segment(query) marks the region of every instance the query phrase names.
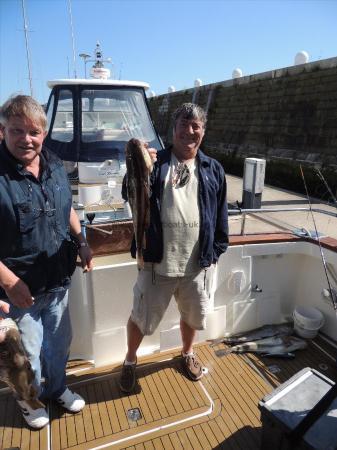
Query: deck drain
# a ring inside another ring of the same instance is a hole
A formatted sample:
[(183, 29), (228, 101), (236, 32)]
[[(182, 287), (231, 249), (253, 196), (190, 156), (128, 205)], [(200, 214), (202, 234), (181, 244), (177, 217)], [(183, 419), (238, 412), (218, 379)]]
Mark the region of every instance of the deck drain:
[(322, 363), (318, 365), (319, 369), (321, 369), (323, 371), (327, 371), (328, 369), (328, 365), (324, 363)]
[(281, 368), (279, 366), (275, 365), (269, 365), (271, 366), (267, 366), (267, 368), (272, 374), (276, 374), (280, 372), (281, 372)]
[(141, 413), (139, 408), (132, 408), (127, 411), (127, 416), (130, 421), (136, 421), (141, 419), (142, 417)]

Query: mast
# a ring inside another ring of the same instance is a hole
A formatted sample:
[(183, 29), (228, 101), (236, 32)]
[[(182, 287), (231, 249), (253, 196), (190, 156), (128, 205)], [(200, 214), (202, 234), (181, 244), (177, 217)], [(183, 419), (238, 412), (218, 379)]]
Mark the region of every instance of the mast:
[(26, 16), (24, 0), (22, 0), (23, 19), (24, 21), (24, 31), (25, 37), (26, 51), (28, 68), (28, 72), (31, 96), (33, 96), (33, 91), (32, 74), (31, 70), (30, 53), (28, 39), (28, 29)]
[(75, 46), (75, 42), (73, 28), (72, 12), (71, 5), (71, 0), (68, 0), (69, 12), (70, 20), (71, 34), (72, 44), (73, 58), (74, 76), (75, 80), (77, 77), (76, 65)]

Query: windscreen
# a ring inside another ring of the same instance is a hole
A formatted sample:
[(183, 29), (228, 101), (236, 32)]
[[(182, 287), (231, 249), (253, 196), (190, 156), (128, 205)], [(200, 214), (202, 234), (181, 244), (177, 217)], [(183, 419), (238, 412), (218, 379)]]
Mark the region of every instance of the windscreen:
[(100, 159), (104, 156), (109, 148), (114, 148), (124, 152), (126, 142), (132, 138), (137, 138), (150, 144), (150, 146), (160, 149), (161, 147), (153, 127), (147, 108), (142, 90), (134, 89), (121, 89), (105, 90), (95, 89), (93, 90), (83, 90), (81, 95), (82, 117), (81, 124), (82, 128), (81, 139), (85, 153), (96, 152)]
[(102, 88), (96, 87), (90, 88), (86, 86), (76, 87), (69, 86), (59, 89), (56, 107), (53, 95), (50, 101), (47, 113), (50, 117), (51, 128), (49, 132), (48, 143), (51, 149), (60, 156), (62, 160), (89, 162), (95, 161), (99, 162), (111, 159), (117, 159), (122, 162), (125, 157), (124, 153), (126, 143), (132, 138), (136, 138), (146, 142), (152, 147), (161, 150), (162, 146), (154, 129), (147, 105), (143, 88), (133, 87), (121, 87), (111, 86)]

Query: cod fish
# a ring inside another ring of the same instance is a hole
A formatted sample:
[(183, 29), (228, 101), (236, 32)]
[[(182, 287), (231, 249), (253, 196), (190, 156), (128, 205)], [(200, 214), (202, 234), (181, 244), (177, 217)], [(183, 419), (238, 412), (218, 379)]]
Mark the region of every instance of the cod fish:
[(20, 399), (26, 401), (32, 409), (44, 408), (43, 403), (38, 400), (38, 395), (37, 391), (33, 385), (34, 375), (31, 365), (24, 351), (21, 339), (20, 333), (15, 322), (10, 318), (0, 320), (0, 380), (4, 382), (10, 387), (12, 391), (16, 392)]
[(220, 354), (225, 355), (232, 353), (245, 353), (249, 352), (261, 354), (265, 354), (269, 356), (273, 355), (273, 354), (278, 356), (283, 354), (287, 354), (293, 351), (303, 349), (307, 347), (307, 344), (305, 340), (292, 336), (275, 336), (253, 341), (247, 342), (233, 346), (229, 349)]
[(285, 336), (290, 335), (294, 332), (292, 323), (282, 323), (284, 324), (265, 325), (259, 328), (246, 332), (237, 334), (212, 341), (212, 346), (216, 345), (220, 343), (230, 344), (231, 345), (236, 344), (263, 339), (268, 337), (277, 336)]
[(150, 223), (150, 190), (150, 173), (152, 172), (153, 164), (146, 147), (144, 143), (132, 137), (128, 142), (126, 146), (127, 187), (128, 199), (131, 208), (137, 253), (137, 264), (139, 269), (144, 268), (143, 251), (146, 247), (145, 232), (148, 228)]

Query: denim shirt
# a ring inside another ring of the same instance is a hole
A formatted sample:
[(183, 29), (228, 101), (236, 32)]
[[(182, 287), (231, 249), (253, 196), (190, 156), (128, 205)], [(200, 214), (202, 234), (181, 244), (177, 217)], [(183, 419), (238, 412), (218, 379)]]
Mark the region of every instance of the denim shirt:
[[(218, 261), (219, 256), (226, 251), (228, 244), (228, 216), (226, 180), (224, 171), (220, 163), (214, 159), (207, 156), (199, 149), (196, 157), (198, 161), (199, 184), (198, 197), (200, 213), (199, 256), (199, 264), (201, 268), (205, 268)], [(150, 184), (151, 188), (150, 203), (150, 225), (146, 233), (146, 249), (143, 250), (144, 262), (158, 263), (162, 260), (163, 254), (163, 234), (160, 216), (162, 194), (164, 187), (164, 182), (170, 166), (171, 156), (171, 148), (168, 148), (157, 153), (157, 161), (151, 174)], [(135, 240), (133, 239), (131, 250), (132, 257), (136, 257), (136, 249)], [(126, 199), (127, 194), (124, 182), (122, 196)]]
[[(38, 180), (30, 173), (11, 155), (3, 142), (0, 147), (0, 261), (11, 270), (28, 285), (33, 295), (57, 290), (68, 286), (76, 258), (75, 250), (70, 239), (70, 213), (72, 201), (71, 189), (62, 162), (44, 146), (40, 155), (41, 165), (41, 175)], [(7, 296), (0, 287), (0, 299)]]

